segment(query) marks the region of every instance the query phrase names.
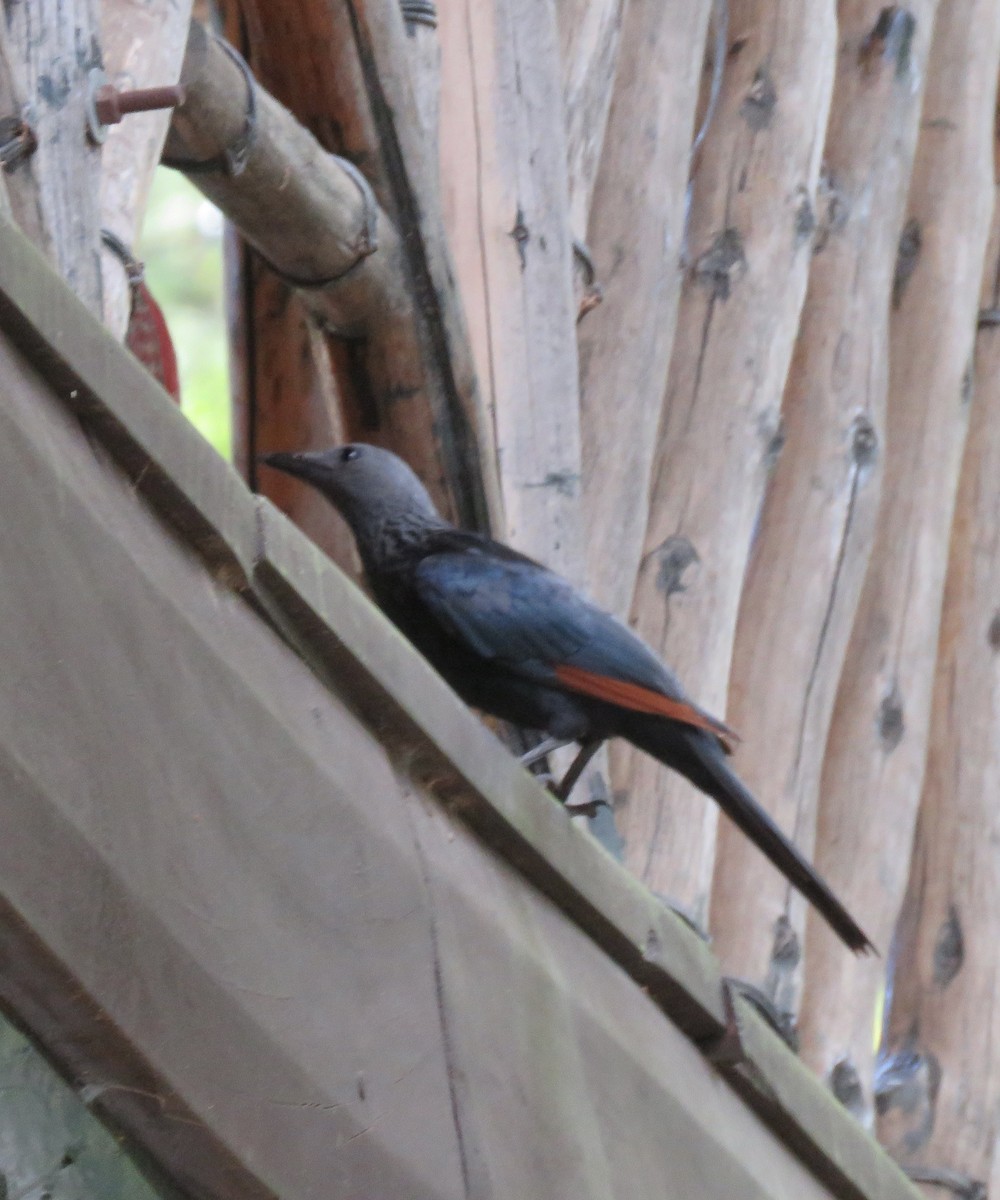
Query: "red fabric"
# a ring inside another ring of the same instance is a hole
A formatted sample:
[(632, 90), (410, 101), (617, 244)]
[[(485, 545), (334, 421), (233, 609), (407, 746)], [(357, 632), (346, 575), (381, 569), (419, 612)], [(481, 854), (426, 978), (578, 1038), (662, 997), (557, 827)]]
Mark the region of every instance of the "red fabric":
[(132, 286), (132, 305), (129, 324), (126, 336), (126, 345), (176, 401), (180, 404), (180, 387), (176, 356), (168, 328), (162, 311), (144, 282), (140, 281)]

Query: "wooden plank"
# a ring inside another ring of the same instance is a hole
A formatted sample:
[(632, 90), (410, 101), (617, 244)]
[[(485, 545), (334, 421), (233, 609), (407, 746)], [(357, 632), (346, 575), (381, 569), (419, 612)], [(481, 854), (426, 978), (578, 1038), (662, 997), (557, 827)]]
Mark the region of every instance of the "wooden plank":
[(642, 554), (647, 514), (643, 501), (649, 492), (661, 403), (666, 386), (682, 280), (681, 262), (687, 215), (687, 187), (695, 111), (701, 77), (701, 55), (692, 52), (704, 43), (711, 0), (681, 0), (665, 7), (660, 0), (630, 0), (624, 15), (619, 55), (620, 67), (596, 184), (588, 240), (605, 298), (579, 329), (587, 584), (598, 603), (620, 616), (627, 617)]
[(100, 29), (97, 0), (38, 0), (5, 8), (7, 53), (19, 66), (37, 142), (30, 173), (38, 188), (37, 199), (40, 223), (48, 235), (47, 248), (61, 275), (92, 311), (101, 311), (100, 253), (99, 233), (100, 149), (87, 138), (87, 94), (89, 72), (101, 68)]
[(719, 1066), (737, 1092), (783, 1136), (787, 1145), (808, 1156), (810, 1147), (822, 1146), (827, 1159), (820, 1176), (836, 1195), (861, 1200), (865, 1197), (906, 1196), (914, 1200), (921, 1194), (871, 1140), (858, 1141), (856, 1119), (825, 1089), (815, 1087), (815, 1078), (781, 1041), (774, 1037), (757, 1012), (742, 997), (733, 997), (731, 1030), (718, 1058)]
[[(390, 722), (401, 753), (414, 755), (451, 780), (457, 768), (472, 797), (462, 811), (501, 841), (510, 830), (535, 885), (559, 897), (614, 958), (671, 1006), (671, 1017), (695, 1038), (711, 1037), (722, 1029), (723, 1011), (718, 975), (705, 945), (589, 839), (568, 825), (563, 814), (433, 673), (412, 670), (420, 657), (325, 557), (262, 501), (259, 511), (235, 473), (191, 427), (148, 374), (86, 312), (18, 231), (4, 228), (0, 258), (0, 323), (93, 437), (125, 471), (144, 500), (208, 564), (215, 580), (245, 596), (257, 609), (274, 608), (276, 591), (283, 607), (273, 614), (302, 653), (324, 671), (332, 664), (350, 680), (355, 705), (365, 703), (371, 721)], [(269, 530), (266, 555), (261, 559), (262, 528)]]
[[(931, 47), (921, 129), (907, 209), (908, 217), (892, 310), (883, 496), (874, 545), (836, 701), (823, 773), (815, 860), (821, 871), (882, 950), (887, 953), (906, 883), (917, 807), (923, 780), (948, 542), (969, 411), (969, 374), (983, 265), (994, 196), (992, 141), (1000, 39), (1000, 9), (990, 3), (967, 0), (940, 8)], [(881, 961), (850, 959), (810, 915), (801, 1026), (803, 1056), (825, 1078), (856, 1080), (862, 1112), (871, 1110), (873, 1014), (885, 979)]]
[(567, 217), (566, 152), (557, 33), (553, 0), (501, 0), (493, 5), (467, 1), (442, 8), (442, 196), (478, 370), (493, 420), (504, 512), (500, 535), (524, 552), (582, 582), (583, 548), (579, 506), (581, 479), (578, 378), (571, 236)]
[[(752, 534), (780, 436), (780, 402), (806, 288), (821, 155), (832, 85), (837, 32), (833, 5), (824, 0), (779, 9), (764, 0), (740, 0), (729, 5), (735, 51), (727, 60), (718, 110), (702, 148), (693, 181), (688, 264), (655, 455), (643, 560), (632, 611), (639, 632), (675, 670), (694, 700), (723, 717), (739, 601)], [(613, 746), (614, 791), (623, 795), (618, 811), (629, 865), (656, 889), (676, 897), (701, 923), (707, 919), (718, 809), (691, 786), (643, 755)]]
[(902, 918), (896, 932), (891, 999), (879, 1061), (877, 1099), (879, 1137), (898, 1160), (912, 1166), (954, 1171), (981, 1182), (982, 1194), (993, 1193), (1000, 1180), (992, 1116), (997, 1089), (997, 1063), (987, 1048), (997, 1035), (995, 1005), (998, 966), (993, 922), (1000, 900), (996, 855), (1000, 714), (997, 678), (1000, 578), (1000, 333), (995, 320), (1000, 303), (1000, 208), (995, 202), (991, 240), (985, 262), (980, 303), (985, 314), (977, 335), (969, 428), (952, 529), (933, 702), (927, 767)]
[(82, 1080), (155, 1124), (150, 1152), (197, 1196), (403, 1195), (426, 1198), (463, 1195), (443, 1054), (423, 885), (398, 808), (404, 793), (378, 746), (235, 594), (214, 587), (196, 558), (165, 536), (130, 488), (95, 457), (78, 431), (5, 349), (2, 462), (13, 492), (2, 552), (24, 569), (4, 577), (2, 659), (19, 685), (0, 701), (4, 823), (20, 832), (0, 849), (5, 899), (73, 972), (76, 988), (99, 1004), (105, 1027), (81, 1053), (141, 1051), (157, 1082), (137, 1092), (132, 1078), (94, 1066)]
[[(588, 1195), (648, 1194), (674, 1177), (680, 1198), (702, 1179), (721, 1195), (823, 1195), (711, 1072), (689, 1039), (717, 1043), (725, 1028), (718, 977), (705, 947), (571, 823), (316, 549), (261, 501), (255, 600), (313, 668), (308, 671), (242, 598), (204, 575), (202, 542), (163, 536), (158, 516), (183, 530), (160, 487), (140, 493), (93, 448), (150, 446), (150, 476), (179, 451), (172, 404), (63, 287), (52, 287), (30, 247), (11, 265), (11, 236), (0, 259), (0, 318), (35, 355), (46, 331), (61, 338), (61, 355), (38, 355), (51, 393), (1, 347), (7, 403), (0, 415), (0, 468), (17, 498), (0, 530), (3, 561), (16, 565), (0, 590), (0, 658), (18, 684), (0, 695), (0, 802), (18, 839), (0, 842), (1, 930), (33, 929), (36, 943), (9, 955), (4, 986), (26, 986), (46, 960), (74, 974), (74, 988), (35, 986), (33, 1004), (96, 1005), (106, 1020), (71, 1047), (94, 1071), (118, 1123), (142, 1133), (198, 1196), (199, 1171), (216, 1171), (211, 1196), (255, 1194), (232, 1160), (283, 1197), (324, 1195), (578, 1195), (579, 1174), (566, 1166), (584, 1157)], [(244, 521), (257, 528), (252, 497), (212, 481), (231, 472), (213, 455), (188, 478), (190, 508), (213, 516), (235, 546)], [(792, 1148), (813, 1175), (829, 1179), (831, 1162), (868, 1159), (866, 1134), (850, 1122), (835, 1146), (800, 1136)], [(562, 1094), (551, 1121), (531, 1106), (504, 1104), (510, 1125), (481, 1096), (553, 1097), (552, 1078), (575, 1081), (573, 1117)], [(574, 1034), (537, 1040), (538, 1012), (566, 1019)], [(96, 418), (97, 400), (79, 395), (101, 377), (115, 405)], [(891, 1171), (878, 1177), (879, 1197), (912, 1198)], [(643, 1121), (637, 1142), (618, 1133), (633, 1108)], [(523, 1117), (547, 1137), (525, 1149)], [(582, 1147), (579, 1133), (597, 1129), (606, 1143)], [(87, 408), (91, 442), (81, 438), (76, 416)], [(66, 357), (83, 360), (74, 386)], [(143, 382), (121, 388), (126, 367)], [(190, 449), (201, 440), (182, 423)]]
[[(782, 406), (781, 430), (784, 440), (768, 487), (741, 600), (729, 695), (729, 720), (742, 736), (737, 761), (741, 775), (808, 856), (813, 852), (821, 771), (837, 685), (872, 545), (881, 491), (888, 367), (889, 300), (917, 134), (936, 0), (924, 0), (896, 10), (887, 24), (882, 0), (854, 0), (838, 7), (841, 35), (808, 289)], [(733, 974), (759, 983), (785, 1012), (796, 1013), (801, 995), (805, 904), (732, 826), (720, 826), (711, 907), (716, 951)]]
[[(184, 55), (192, 5), (191, 0), (148, 0), (139, 6), (131, 0), (102, 0), (100, 8), (102, 41), (106, 72), (112, 84), (123, 91), (176, 84)], [(154, 171), (158, 164), (171, 115), (169, 109), (128, 115), (121, 123), (110, 126), (102, 152), (100, 184), (100, 223), (133, 249), (138, 243)], [(119, 339), (125, 335), (131, 304), (131, 293), (121, 261), (105, 247), (101, 258), (104, 320)]]

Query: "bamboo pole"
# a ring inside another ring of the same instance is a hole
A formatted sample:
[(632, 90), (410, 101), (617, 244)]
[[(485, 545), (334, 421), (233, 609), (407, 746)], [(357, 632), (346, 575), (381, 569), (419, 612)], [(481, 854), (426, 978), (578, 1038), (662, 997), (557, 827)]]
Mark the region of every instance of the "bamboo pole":
[(561, 77), (554, 9), (551, 0), (501, 0), (489, 5), (467, 0), (442, 10), (442, 193), (476, 359), (492, 411), (504, 509), (504, 536), (521, 549), (578, 580), (583, 579), (579, 502), (581, 473), (577, 352), (572, 272), (572, 237), (567, 217), (566, 156)]
[(598, 602), (622, 616), (627, 614), (641, 555), (647, 514), (640, 500), (648, 494), (661, 401), (666, 385), (679, 299), (690, 148), (701, 73), (701, 57), (711, 0), (677, 0), (665, 6), (661, 0), (631, 0), (625, 11), (620, 50), (620, 69), (608, 121), (608, 133), (598, 172), (588, 240), (604, 293), (604, 303), (580, 325), (581, 413), (588, 585)]
[(952, 1170), (982, 1181), (993, 1195), (1000, 1180), (996, 1149), (998, 1066), (990, 1048), (1000, 1036), (1000, 1017), (994, 1000), (1000, 981), (994, 914), (1000, 909), (1000, 820), (996, 800), (1000, 787), (1000, 695), (997, 660), (1000, 649), (1000, 390), (1000, 206), (996, 206), (980, 302), (988, 317), (977, 334), (970, 423), (952, 530), (933, 703), (927, 767), (908, 886), (892, 961), (892, 1000), (878, 1073), (879, 1137), (906, 1166)]
[[(779, 9), (763, 0), (740, 0), (730, 9), (730, 51), (717, 114), (703, 146), (693, 183), (689, 256), (656, 452), (643, 562), (632, 611), (641, 634), (671, 663), (696, 701), (723, 713), (739, 596), (753, 529), (769, 472), (780, 444), (780, 401), (807, 280), (821, 151), (832, 85), (836, 30), (832, 3), (822, 0)], [(618, 748), (615, 785), (628, 862), (652, 887), (675, 896), (702, 922), (707, 912), (717, 813), (694, 790), (650, 760)]]
[[(882, 505), (873, 550), (837, 696), (823, 771), (815, 863), (885, 952), (906, 884), (917, 804), (923, 779), (948, 541), (968, 416), (969, 373), (984, 255), (993, 201), (992, 133), (1000, 40), (1000, 9), (989, 0), (957, 0), (939, 9), (930, 55), (922, 121), (894, 290)], [(870, 1112), (873, 1016), (885, 969), (879, 959), (852, 960), (810, 916), (801, 1026), (803, 1055), (823, 1077), (861, 1090), (861, 1107)]]
[[(742, 736), (737, 762), (741, 775), (806, 854), (813, 854), (821, 766), (839, 676), (873, 541), (880, 494), (888, 368), (886, 353), (890, 294), (915, 148), (936, 0), (921, 0), (886, 17), (881, 0), (854, 0), (839, 5), (840, 40), (808, 290), (782, 408), (783, 445), (769, 485), (741, 601), (730, 686), (729, 720)], [(758, 983), (783, 1010), (794, 1015), (800, 995), (805, 904), (732, 826), (720, 828), (712, 902), (714, 944), (728, 971)]]
[(96, 0), (35, 0), (5, 8), (4, 39), (7, 58), (16, 65), (15, 89), (24, 96), (37, 145), (28, 170), (9, 176), (14, 210), (26, 231), (43, 247), (76, 294), (93, 311), (101, 311), (101, 285), (99, 263), (99, 226), (100, 148), (87, 138), (87, 91), (90, 72), (101, 67), (98, 8)]
[[(157, 87), (175, 83), (179, 77), (191, 15), (191, 0), (149, 0), (139, 5), (133, 0), (101, 0), (101, 27), (106, 74), (113, 85), (122, 90)], [(169, 110), (135, 113), (109, 128), (103, 150), (100, 189), (100, 223), (129, 247), (137, 246), (153, 176), (160, 157), (171, 115)], [(126, 333), (131, 305), (131, 289), (120, 259), (105, 247), (101, 256), (104, 321), (119, 339)]]
[[(456, 391), (444, 347), (437, 356), (425, 353), (428, 334), (422, 308), (415, 301), (405, 250), (389, 217), (378, 208), (364, 179), (351, 166), (324, 153), (311, 135), (263, 89), (253, 86), (256, 132), (240, 171), (189, 169), (191, 180), (225, 212), (245, 237), (302, 294), (314, 316), (330, 331), (358, 341), (355, 371), (367, 440), (379, 441), (404, 454), (424, 478), (443, 510), (470, 525), (486, 522), (483, 476), (475, 470), (474, 395)], [(239, 65), (194, 22), (182, 75), (188, 96), (172, 121), (166, 152), (177, 162), (215, 161), (224, 149), (238, 144), (247, 131), (249, 88)]]

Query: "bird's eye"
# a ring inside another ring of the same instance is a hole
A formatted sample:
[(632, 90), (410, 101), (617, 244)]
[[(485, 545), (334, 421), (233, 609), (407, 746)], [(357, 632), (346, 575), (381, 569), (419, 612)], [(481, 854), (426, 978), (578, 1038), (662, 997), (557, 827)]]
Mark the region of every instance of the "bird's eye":
[(360, 452), (356, 447), (348, 446), (343, 449), (340, 454), (340, 461), (345, 463), (352, 461), (358, 457)]

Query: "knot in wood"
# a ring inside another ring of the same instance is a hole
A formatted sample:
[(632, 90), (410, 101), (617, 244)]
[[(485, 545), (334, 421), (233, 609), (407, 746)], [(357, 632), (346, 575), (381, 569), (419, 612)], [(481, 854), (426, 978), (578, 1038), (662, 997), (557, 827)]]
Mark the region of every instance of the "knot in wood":
[(656, 587), (666, 596), (687, 591), (683, 576), (688, 567), (700, 563), (700, 558), (691, 541), (684, 535), (677, 534), (669, 536), (654, 552), (658, 563)]
[(877, 725), (879, 738), (884, 752), (888, 755), (898, 746), (904, 736), (905, 728), (904, 712), (901, 693), (895, 681), (890, 689), (880, 702)]
[(840, 1059), (833, 1067), (829, 1076), (829, 1086), (834, 1095), (847, 1110), (860, 1120), (865, 1116), (864, 1094), (858, 1071), (850, 1059)]
[(951, 903), (948, 913), (939, 931), (933, 954), (933, 971), (935, 983), (943, 990), (952, 982), (962, 968), (964, 961), (964, 937), (957, 907)]
[(995, 652), (1000, 651), (1000, 609), (994, 615), (989, 625), (987, 632), (987, 639), (989, 647)]
[(748, 267), (742, 237), (738, 229), (730, 227), (719, 234), (708, 250), (699, 257), (694, 266), (695, 278), (709, 288), (716, 299), (726, 300), (731, 293), (733, 285), (745, 275)]
[(766, 68), (762, 65), (756, 72), (752, 83), (740, 107), (740, 113), (751, 129), (756, 132), (767, 128), (771, 123), (777, 102), (777, 91), (773, 80)]
[(869, 418), (864, 414), (857, 414), (851, 426), (851, 456), (855, 464), (860, 468), (870, 466), (877, 459), (878, 443), (877, 432)]
[(894, 64), (896, 77), (900, 78), (909, 73), (911, 58), (911, 50), (917, 22), (913, 14), (903, 6), (891, 5), (882, 9), (873, 28), (863, 42), (859, 52), (859, 61), (866, 74), (874, 73), (881, 64)]
[(904, 293), (919, 261), (922, 245), (922, 232), (920, 224), (915, 218), (911, 218), (904, 227), (899, 240), (892, 292), (892, 304), (894, 309), (898, 309), (901, 305)]

